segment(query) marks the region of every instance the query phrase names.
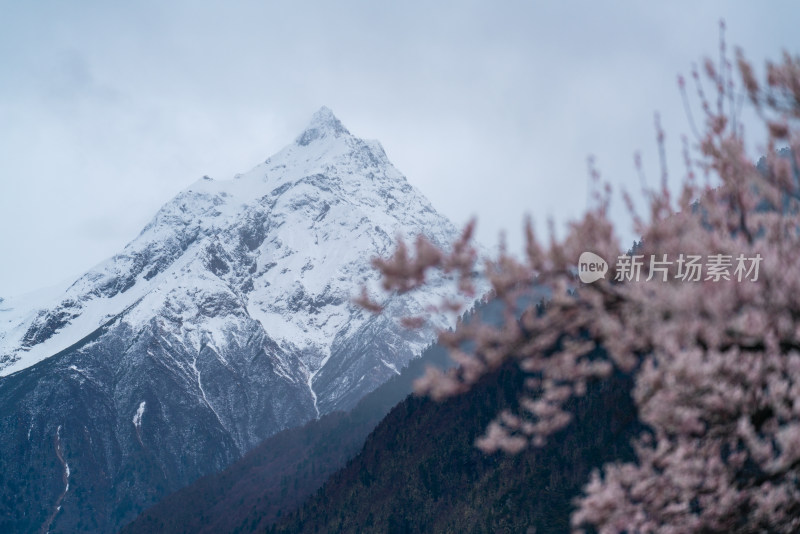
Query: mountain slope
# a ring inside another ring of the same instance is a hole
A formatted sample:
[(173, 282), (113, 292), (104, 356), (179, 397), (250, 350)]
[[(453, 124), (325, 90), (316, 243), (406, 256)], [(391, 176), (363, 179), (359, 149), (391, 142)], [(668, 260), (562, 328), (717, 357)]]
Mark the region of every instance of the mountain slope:
[(225, 470), (203, 478), (173, 494), (144, 512), (133, 522), (122, 529), (123, 534), (159, 532), (163, 534), (174, 533), (207, 533), (264, 530), (280, 516), (294, 509), (322, 485), (326, 479), (359, 452), (368, 434), (391, 409), (411, 392), (413, 380), (421, 376), (428, 365), (445, 368), (453, 364), (444, 348), (434, 344), (394, 377), (366, 396), (349, 412), (332, 412), (299, 428), (285, 430), (267, 439)]
[[(409, 332), (397, 325), (396, 316), (424, 311), (428, 299), (450, 291), (442, 281), (431, 295), (387, 297), (387, 314), (372, 316), (350, 303), (360, 284), (376, 282), (368, 259), (391, 252), (393, 236), (423, 233), (442, 246), (455, 238), (455, 231), (390, 163), (378, 143), (354, 138), (331, 112), (323, 107), (293, 143), (247, 173), (228, 181), (200, 180), (165, 205), (139, 235), (122, 252), (83, 275), (53, 301), (34, 304), (9, 298), (0, 308), (0, 529), (23, 532), (111, 531), (166, 494), (229, 464), (267, 436), (337, 409), (345, 409), (392, 376), (430, 341), (431, 330)], [(443, 326), (448, 319), (436, 316), (431, 324)]]
[(633, 458), (629, 439), (641, 431), (630, 394), (631, 378), (618, 375), (608, 381), (591, 385), (586, 396), (571, 402), (571, 408), (576, 417), (575, 422), (552, 437), (542, 449), (527, 449), (518, 455), (484, 455), (473, 444), (499, 410), (516, 408), (524, 377), (520, 369), (511, 362), (497, 372), (484, 378), (466, 394), (438, 403), (426, 398), (410, 397), (394, 408), (370, 435), (360, 453), (327, 481), (320, 491), (279, 524), (269, 528), (267, 532), (294, 533), (326, 532), (330, 533), (525, 532), (532, 526), (536, 533), (570, 532), (569, 519), (572, 498), (578, 495), (591, 470), (616, 459), (625, 460)]

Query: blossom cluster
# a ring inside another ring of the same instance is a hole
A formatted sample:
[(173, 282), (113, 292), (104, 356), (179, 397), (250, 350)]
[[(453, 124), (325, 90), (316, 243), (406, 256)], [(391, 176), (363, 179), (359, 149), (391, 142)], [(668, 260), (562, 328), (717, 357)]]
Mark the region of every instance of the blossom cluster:
[[(621, 245), (609, 216), (610, 187), (596, 188), (593, 207), (570, 226), (563, 240), (551, 230), (548, 240), (540, 240), (529, 223), (526, 227), (526, 247), (521, 261), (502, 251), (480, 270), (469, 238), (472, 225), (450, 251), (437, 249), (421, 238), (413, 251), (401, 243), (393, 257), (374, 262), (383, 275), (385, 290), (403, 292), (424, 289), (427, 271), (445, 271), (455, 278), (467, 294), (475, 289), (470, 277), (481, 270), (491, 285), (491, 298), (505, 304), (505, 321), (498, 326), (472, 320), (439, 337), (459, 365), (447, 372), (431, 370), (416, 384), (418, 392), (440, 398), (458, 394), (511, 358), (530, 374), (520, 413), (500, 413), (477, 444), (483, 451), (515, 451), (540, 444), (572, 421), (566, 402), (586, 392), (588, 380), (602, 380), (615, 370), (632, 375), (638, 416), (648, 431), (635, 441), (636, 462), (608, 464), (592, 475), (576, 505), (571, 521), (576, 532), (586, 527), (601, 533), (800, 532), (800, 171), (800, 57), (785, 55), (781, 64), (767, 63), (765, 85), (757, 82), (752, 66), (738, 52), (737, 63), (743, 89), (738, 88), (722, 40), (719, 66), (707, 60), (703, 68), (718, 97), (707, 98), (699, 71), (693, 72), (706, 128), (693, 147), (684, 139), (686, 175), (679, 198), (674, 198), (664, 170), (660, 187), (650, 192), (647, 218), (633, 212), (634, 225), (643, 242), (633, 256), (620, 257)], [(745, 149), (744, 132), (736, 117), (742, 91), (768, 128), (764, 159), (756, 167)], [(617, 258), (618, 279), (576, 283), (575, 259), (586, 249), (604, 258)], [(641, 268), (665, 283), (636, 284), (635, 261), (650, 258)], [(683, 251), (706, 251), (706, 262), (688, 256)], [(547, 297), (544, 309), (530, 306), (539, 294)], [(664, 135), (657, 124), (657, 138), (663, 155)], [(378, 309), (364, 294), (363, 305)], [(706, 178), (705, 185), (698, 184), (698, 173)], [(452, 310), (452, 300), (440, 306)]]

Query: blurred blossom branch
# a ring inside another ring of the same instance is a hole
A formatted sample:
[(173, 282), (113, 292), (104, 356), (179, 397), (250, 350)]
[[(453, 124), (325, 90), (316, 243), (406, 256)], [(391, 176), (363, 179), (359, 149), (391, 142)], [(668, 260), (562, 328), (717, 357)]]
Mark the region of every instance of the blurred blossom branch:
[[(750, 62), (737, 50), (736, 64), (743, 89), (739, 88), (722, 38), (719, 65), (706, 60), (702, 76), (697, 68), (692, 72), (702, 113), (702, 128), (690, 117), (698, 144), (683, 142), (686, 173), (677, 198), (668, 187), (664, 153), (664, 133), (656, 121), (662, 169), (661, 184), (647, 195), (649, 212), (644, 216), (632, 214), (642, 241), (635, 254), (677, 257), (681, 254), (762, 256), (758, 281), (729, 280), (685, 282), (671, 266), (666, 281), (640, 283), (603, 278), (585, 286), (574, 277), (579, 254), (588, 250), (610, 261), (612, 271), (622, 250), (609, 215), (610, 187), (595, 187), (593, 205), (559, 240), (551, 230), (543, 241), (527, 221), (525, 249), (521, 260), (502, 251), (482, 267), (494, 298), (505, 304), (505, 320), (498, 326), (472, 319), (439, 336), (459, 365), (446, 373), (432, 368), (415, 384), (418, 392), (439, 399), (459, 394), (508, 360), (515, 360), (529, 375), (520, 413), (501, 412), (476, 444), (483, 450), (517, 452), (528, 446), (537, 446), (571, 422), (567, 401), (586, 392), (587, 384), (617, 371), (634, 375), (633, 395), (640, 419), (651, 430), (635, 442), (637, 462), (610, 464), (592, 475), (576, 505), (571, 524), (577, 530), (590, 526), (600, 532), (797, 532), (800, 528), (800, 210), (797, 171), (800, 167), (800, 58), (785, 54), (780, 64), (767, 63), (765, 84), (759, 83)], [(424, 290), (426, 273), (436, 271), (455, 275), (462, 294), (473, 297), (478, 260), (471, 241), (474, 221), (447, 252), (419, 237), (412, 253), (402, 241), (391, 258), (374, 260), (386, 291)], [(746, 153), (743, 128), (737, 119), (739, 91), (744, 91), (768, 129), (765, 156), (757, 167)], [(544, 305), (518, 308), (535, 287), (547, 288), (550, 296)], [(703, 87), (703, 75), (715, 90), (713, 105)], [(714, 180), (699, 186), (695, 168)], [(439, 309), (453, 310), (454, 302), (444, 301)], [(678, 83), (689, 107), (684, 79)]]

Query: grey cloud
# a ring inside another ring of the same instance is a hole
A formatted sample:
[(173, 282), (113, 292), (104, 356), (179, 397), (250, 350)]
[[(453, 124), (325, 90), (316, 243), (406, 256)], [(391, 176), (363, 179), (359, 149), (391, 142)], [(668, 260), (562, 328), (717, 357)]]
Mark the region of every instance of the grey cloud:
[[(530, 211), (540, 229), (551, 215), (560, 223), (586, 208), (586, 155), (595, 154), (603, 174), (616, 185), (637, 189), (630, 155), (641, 148), (650, 174), (655, 174), (652, 112), (662, 111), (673, 173), (680, 176), (679, 135), (689, 131), (674, 79), (701, 56), (717, 54), (717, 19), (727, 17), (730, 42), (743, 45), (751, 58), (777, 57), (782, 47), (797, 51), (800, 38), (792, 24), (798, 11), (793, 2), (684, 2), (402, 2), (157, 2), (115, 3), (3, 2), (5, 28), (0, 37), (0, 249), (10, 261), (0, 262), (0, 295), (33, 289), (86, 269), (122, 248), (166, 200), (205, 173), (222, 180), (251, 167), (292, 140), (319, 105), (328, 105), (355, 135), (380, 139), (391, 159), (436, 206), (458, 224), (477, 214), (481, 240), (491, 243), (502, 228), (508, 231), (512, 247), (518, 243), (523, 214)], [(116, 222), (95, 233), (85, 230), (112, 218)]]

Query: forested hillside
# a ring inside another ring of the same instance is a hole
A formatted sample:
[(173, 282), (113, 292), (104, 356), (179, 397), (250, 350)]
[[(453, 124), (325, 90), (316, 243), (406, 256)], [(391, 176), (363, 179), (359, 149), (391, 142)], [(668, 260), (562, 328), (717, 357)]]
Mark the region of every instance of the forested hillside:
[(298, 510), (269, 531), (282, 533), (347, 532), (385, 532), (392, 533), (433, 532), (524, 532), (533, 525), (537, 534), (568, 531), (571, 501), (579, 492), (592, 470), (610, 461), (632, 459), (629, 439), (641, 431), (630, 395), (631, 379), (620, 374), (605, 382), (591, 384), (587, 396), (573, 401), (570, 407), (576, 416), (575, 422), (556, 435), (541, 449), (530, 448), (517, 455), (496, 454), (484, 455), (473, 443), (497, 413), (504, 408), (514, 409), (525, 377), (516, 365), (509, 364), (484, 379), (468, 393), (439, 403), (427, 398), (411, 396), (394, 408), (369, 437), (361, 453), (330, 479), (318, 493)]

